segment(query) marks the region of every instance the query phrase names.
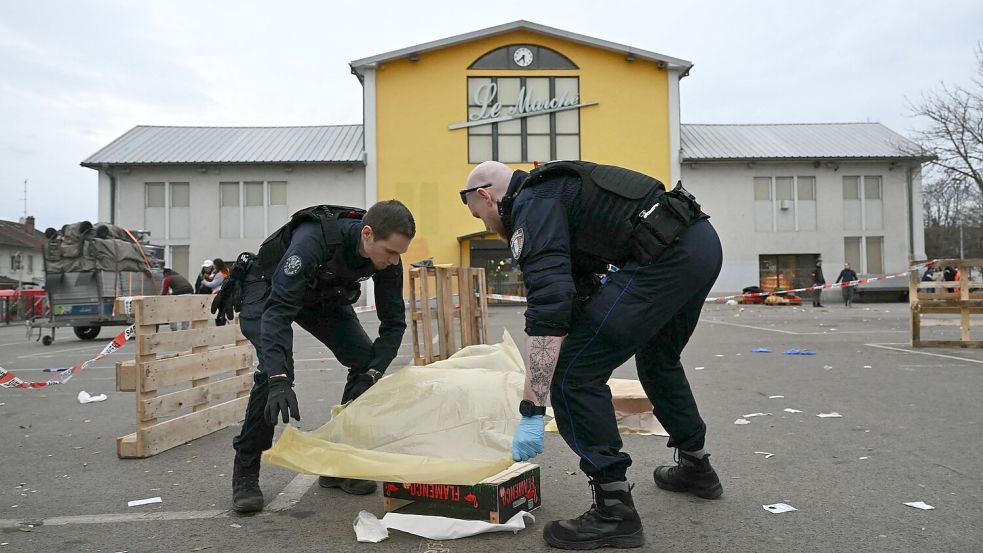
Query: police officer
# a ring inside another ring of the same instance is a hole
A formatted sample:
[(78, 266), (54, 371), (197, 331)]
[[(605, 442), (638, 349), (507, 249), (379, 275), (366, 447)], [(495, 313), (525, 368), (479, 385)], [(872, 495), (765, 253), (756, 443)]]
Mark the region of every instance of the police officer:
[[(322, 342), (349, 371), (341, 403), (357, 398), (381, 377), (396, 355), (406, 328), (401, 255), (406, 252), (415, 233), (415, 222), (408, 208), (397, 200), (377, 202), (368, 211), (334, 206), (317, 206), (295, 213), (290, 221), (265, 241), (256, 256), (242, 253), (213, 304), (213, 311), (222, 310), (230, 319), (233, 309), (239, 311), (241, 330), (255, 348), (259, 361), (241, 432), (234, 440), (233, 507), (238, 512), (261, 511), (264, 500), (258, 482), (261, 452), (270, 448), (278, 418), (287, 424), (288, 416), (300, 421), (297, 399), (293, 389), (295, 377), (292, 355), (293, 321)], [(360, 282), (372, 278), (374, 282), (376, 307), (381, 324), (377, 340), (371, 342), (351, 306), (360, 296)], [(345, 492), (358, 495), (375, 492), (376, 482), (322, 476), (318, 483), (323, 487), (339, 487)]]
[[(812, 283), (813, 287), (822, 286), (826, 284), (822, 269), (822, 260), (817, 258), (815, 269), (812, 273)], [(821, 303), (822, 288), (814, 288), (812, 298), (814, 308), (815, 307), (823, 307)]]
[[(590, 549), (607, 546), (636, 548), (644, 544), (644, 534), (625, 474), (632, 459), (623, 451), (607, 381), (615, 369), (634, 355), (639, 377), (659, 420), (670, 434), (668, 445), (678, 450), (678, 464), (655, 469), (655, 483), (661, 488), (717, 499), (723, 491), (705, 450), (705, 427), (679, 359), (696, 325), (704, 302), (721, 268), (722, 254), (719, 239), (692, 196), (679, 186), (668, 194), (660, 181), (626, 169), (578, 161), (549, 163), (528, 174), (490, 160), (473, 169), (460, 196), (475, 218), (508, 240), (512, 255), (520, 264), (528, 298), (525, 321), (529, 362), (519, 425), (513, 439), (513, 460), (528, 460), (543, 451), (543, 413), (550, 393), (560, 434), (581, 460), (580, 467), (589, 477), (595, 504), (579, 518), (552, 522), (544, 528), (544, 538), (551, 546), (570, 549)], [(609, 264), (621, 269), (609, 272)]]

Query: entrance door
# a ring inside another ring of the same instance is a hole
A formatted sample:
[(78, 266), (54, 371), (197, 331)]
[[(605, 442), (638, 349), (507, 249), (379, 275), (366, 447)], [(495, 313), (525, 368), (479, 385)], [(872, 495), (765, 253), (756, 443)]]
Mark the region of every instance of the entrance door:
[(816, 261), (820, 258), (820, 254), (775, 254), (771, 255), (759, 255), (759, 286), (764, 290), (770, 292), (778, 290), (787, 290), (808, 287), (812, 285), (812, 273), (815, 269)]

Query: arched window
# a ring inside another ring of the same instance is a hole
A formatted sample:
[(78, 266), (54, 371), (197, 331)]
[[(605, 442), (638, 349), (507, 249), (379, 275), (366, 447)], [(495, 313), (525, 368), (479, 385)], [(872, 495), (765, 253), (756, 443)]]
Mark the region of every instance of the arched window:
[(528, 44), (514, 44), (495, 49), (479, 57), (468, 69), (512, 70), (535, 69), (544, 69), (573, 70), (578, 68), (570, 59), (556, 51), (547, 47)]

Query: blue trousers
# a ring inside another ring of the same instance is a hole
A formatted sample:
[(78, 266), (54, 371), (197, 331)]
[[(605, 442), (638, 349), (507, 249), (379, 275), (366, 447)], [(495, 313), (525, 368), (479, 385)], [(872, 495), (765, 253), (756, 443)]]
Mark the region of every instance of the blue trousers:
[(711, 224), (704, 220), (691, 226), (654, 262), (644, 265), (631, 262), (609, 277), (587, 304), (576, 307), (572, 328), (562, 345), (551, 388), (552, 403), (561, 435), (572, 450), (581, 457), (580, 467), (583, 472), (601, 482), (623, 480), (631, 462), (630, 455), (621, 451), (623, 444), (618, 431), (608, 380), (615, 369), (634, 355), (640, 382), (654, 407), (654, 414), (670, 435), (668, 446), (694, 452), (704, 447), (706, 429), (679, 358), (696, 326), (704, 303), (721, 269), (722, 253), (719, 239)]

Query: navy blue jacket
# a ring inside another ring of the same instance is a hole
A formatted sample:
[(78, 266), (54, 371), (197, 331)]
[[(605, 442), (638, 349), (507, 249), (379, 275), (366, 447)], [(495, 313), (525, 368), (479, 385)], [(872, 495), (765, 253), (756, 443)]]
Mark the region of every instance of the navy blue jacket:
[[(313, 298), (317, 294), (309, 294), (310, 284), (316, 282), (316, 269), (333, 256), (335, 247), (325, 247), (320, 223), (311, 221), (299, 224), (292, 233), (290, 245), (273, 273), (271, 290), (262, 316), (261, 341), (264, 353), (263, 366), (266, 373), (271, 376), (285, 373), (288, 359), (292, 358), (293, 331), (291, 326), (301, 309), (317, 309), (321, 307)], [(379, 335), (373, 344), (373, 353), (368, 368), (384, 372), (395, 357), (406, 328), (402, 270), (402, 263), (377, 272), (371, 261), (358, 255), (359, 236), (363, 226), (360, 220), (342, 218), (339, 222), (342, 232), (342, 260), (349, 273), (348, 280), (354, 283), (372, 278), (375, 285), (375, 301), (380, 324)], [(330, 310), (324, 315), (331, 316)]]
[[(525, 189), (516, 197), (512, 206), (510, 247), (513, 256), (520, 265), (527, 294), (527, 303), (525, 332), (530, 336), (565, 336), (569, 331), (575, 294), (573, 274), (570, 223), (570, 209), (580, 188), (579, 178), (566, 177)], [(513, 193), (520, 183), (529, 176), (524, 172), (515, 170), (509, 188), (509, 194)]]

